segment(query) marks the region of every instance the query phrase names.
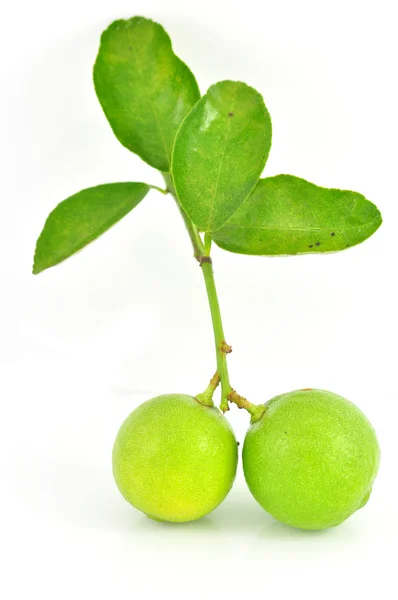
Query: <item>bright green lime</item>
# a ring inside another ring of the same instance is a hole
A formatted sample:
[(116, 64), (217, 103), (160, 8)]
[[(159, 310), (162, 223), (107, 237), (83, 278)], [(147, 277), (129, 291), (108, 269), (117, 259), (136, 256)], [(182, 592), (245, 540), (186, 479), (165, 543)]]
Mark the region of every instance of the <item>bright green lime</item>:
[(281, 522), (301, 529), (324, 529), (341, 523), (367, 502), (377, 473), (380, 459), (380, 451), (375, 433), (369, 421), (357, 407), (340, 396), (326, 391), (312, 389), (295, 391), (275, 397), (267, 403), (267, 409), (263, 417), (249, 428), (243, 450), (243, 466), (247, 483), (254, 497), (264, 509)]
[(142, 404), (129, 415), (120, 428), (113, 448), (113, 472), (118, 488), (127, 501), (150, 517), (158, 520), (181, 522), (199, 519), (213, 510), (223, 501), (231, 488), (236, 474), (237, 462), (237, 443), (230, 425), (218, 409), (204, 406), (189, 395), (170, 394), (156, 397)]

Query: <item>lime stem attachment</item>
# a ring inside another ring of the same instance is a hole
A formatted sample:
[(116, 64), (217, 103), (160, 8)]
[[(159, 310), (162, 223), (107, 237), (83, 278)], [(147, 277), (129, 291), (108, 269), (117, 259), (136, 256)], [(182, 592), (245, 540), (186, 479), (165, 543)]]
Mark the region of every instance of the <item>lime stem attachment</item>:
[(205, 391), (201, 393), (196, 395), (195, 398), (198, 402), (206, 406), (214, 407), (213, 397), (214, 393), (220, 382), (219, 374), (216, 372), (210, 381), (208, 386)]
[(244, 409), (250, 413), (251, 417), (251, 422), (252, 424), (258, 421), (262, 417), (266, 410), (266, 405), (256, 405), (250, 402), (245, 398), (237, 393), (235, 390), (231, 390), (231, 391), (228, 395), (228, 401), (233, 403), (237, 405), (239, 409)]

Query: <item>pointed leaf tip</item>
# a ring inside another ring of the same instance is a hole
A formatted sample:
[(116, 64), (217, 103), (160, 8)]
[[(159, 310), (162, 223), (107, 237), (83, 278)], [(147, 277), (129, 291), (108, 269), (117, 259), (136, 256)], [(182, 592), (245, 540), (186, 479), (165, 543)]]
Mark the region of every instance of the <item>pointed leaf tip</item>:
[(146, 195), (151, 187), (143, 183), (115, 183), (101, 185), (83, 190), (60, 203), (50, 214), (37, 241), (32, 271), (35, 275), (61, 262), (77, 252), (97, 238), (132, 210)]

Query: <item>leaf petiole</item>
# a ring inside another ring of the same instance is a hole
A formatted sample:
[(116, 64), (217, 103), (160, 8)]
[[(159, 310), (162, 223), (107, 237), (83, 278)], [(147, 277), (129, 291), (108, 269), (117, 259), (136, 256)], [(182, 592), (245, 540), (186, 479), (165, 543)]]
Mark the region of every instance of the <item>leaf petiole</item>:
[(156, 190), (163, 194), (163, 195), (167, 195), (169, 192), (169, 190), (168, 189), (164, 189), (158, 186), (154, 185), (152, 185), (148, 186), (152, 189)]

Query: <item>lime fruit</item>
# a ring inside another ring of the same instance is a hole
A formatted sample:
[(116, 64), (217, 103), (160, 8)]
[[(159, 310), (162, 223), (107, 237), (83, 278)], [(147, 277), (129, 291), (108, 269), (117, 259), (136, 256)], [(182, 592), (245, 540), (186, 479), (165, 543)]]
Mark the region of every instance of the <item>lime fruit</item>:
[(341, 523), (367, 502), (377, 473), (380, 459), (380, 451), (375, 433), (369, 421), (357, 407), (345, 399), (333, 393), (321, 390), (308, 389), (295, 391), (275, 397), (267, 403), (264, 415), (248, 429), (243, 448), (243, 465), (246, 481), (251, 492), (260, 505), (276, 519), (291, 526), (304, 529), (324, 529)]
[(212, 511), (223, 501), (231, 488), (236, 474), (237, 462), (237, 443), (233, 432), (228, 422), (217, 408), (204, 406), (191, 396), (179, 394), (169, 394), (156, 397), (142, 404), (129, 415), (122, 425), (117, 435), (113, 450), (113, 471), (116, 483), (124, 498), (135, 507), (156, 520), (178, 522), (192, 521), (200, 518)]

